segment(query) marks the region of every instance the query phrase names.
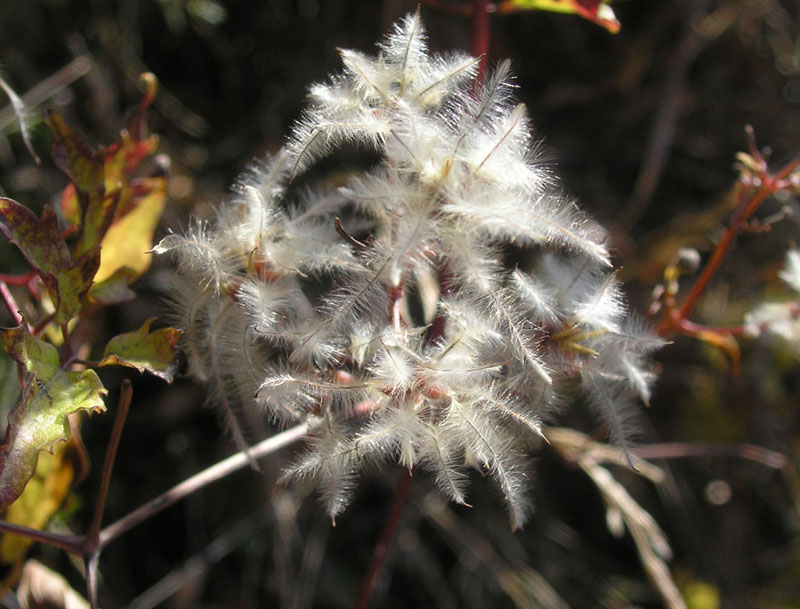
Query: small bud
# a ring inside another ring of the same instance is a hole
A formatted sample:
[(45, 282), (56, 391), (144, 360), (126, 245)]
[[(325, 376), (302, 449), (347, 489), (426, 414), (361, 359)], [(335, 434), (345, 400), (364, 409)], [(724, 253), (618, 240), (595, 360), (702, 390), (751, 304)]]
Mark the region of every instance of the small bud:
[(680, 248), (676, 254), (675, 259), (676, 260), (675, 265), (682, 274), (690, 275), (695, 273), (699, 269), (701, 260), (699, 252), (693, 248)]

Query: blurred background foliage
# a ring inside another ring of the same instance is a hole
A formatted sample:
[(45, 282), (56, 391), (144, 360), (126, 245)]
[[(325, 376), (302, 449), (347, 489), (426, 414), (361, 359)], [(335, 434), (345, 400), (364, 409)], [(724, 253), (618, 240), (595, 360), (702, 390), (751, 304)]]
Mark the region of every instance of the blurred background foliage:
[[(776, 167), (800, 152), (800, 6), (793, 0), (625, 0), (612, 5), (623, 28), (617, 36), (574, 16), (536, 12), (492, 17), (489, 62), (511, 57), (519, 90), (544, 143), (545, 159), (584, 207), (610, 229), (633, 309), (644, 314), (651, 291), (678, 248), (687, 245), (707, 254), (732, 211), (725, 197), (735, 179), (734, 156), (745, 147), (744, 125), (753, 124), (759, 144), (770, 146)], [(161, 229), (186, 227), (190, 213), (203, 216), (223, 200), (234, 177), (252, 161), (278, 148), (289, 124), (300, 115), (307, 86), (340, 66), (335, 47), (369, 50), (396, 18), (416, 8), (414, 0), (4, 0), (0, 12), (0, 58), (6, 79), (36, 109), (54, 107), (96, 144), (113, 142), (128, 111), (139, 101), (139, 73), (151, 70), (161, 85), (149, 122), (170, 165), (169, 200)], [(772, 339), (741, 340), (741, 371), (735, 376), (717, 349), (680, 336), (658, 356), (661, 378), (641, 426), (639, 442), (721, 442), (758, 444), (789, 456), (790, 466), (778, 471), (743, 458), (705, 454), (665, 461), (666, 482), (656, 487), (621, 468), (614, 473), (665, 529), (673, 547), (672, 572), (691, 609), (800, 607), (800, 489), (794, 467), (800, 447), (800, 380), (796, 349)], [(267, 461), (260, 473), (245, 471), (208, 488), (117, 541), (102, 555), (102, 606), (149, 608), (164, 599), (169, 607), (349, 607), (353, 603), (390, 503), (399, 470), (364, 481), (355, 501), (333, 529), (308, 488), (273, 488), (285, 455)], [(614, 537), (607, 527), (605, 506), (592, 481), (546, 446), (537, 457), (535, 496), (538, 512), (524, 531), (511, 535), (500, 497), (477, 476), (470, 492), (471, 509), (443, 504), (424, 475), (418, 477), (372, 605), (384, 607), (659, 607), (662, 603), (646, 579), (630, 536)], [(168, 387), (155, 379), (136, 379), (132, 412), (123, 437), (107, 511), (108, 521), (234, 450), (199, 388), (184, 380)], [(777, 276), (787, 247), (800, 241), (798, 201), (789, 196), (765, 204), (762, 216), (786, 215), (767, 232), (742, 236), (695, 313), (698, 322), (736, 325), (755, 304), (785, 293)], [(0, 107), (0, 192), (37, 210), (60, 194), (65, 179), (48, 160), (36, 167), (23, 148), (10, 105)], [(138, 300), (102, 313), (92, 331), (104, 337), (135, 329), (149, 316), (169, 317), (158, 287), (171, 280), (168, 263), (161, 259), (138, 286)], [(422, 12), (434, 50), (469, 49), (470, 19), (423, 4)], [(85, 530), (97, 485), (96, 470), (74, 493), (55, 526)], [(83, 426), (92, 463), (100, 463), (112, 418), (105, 415)], [(79, 572), (60, 552), (40, 546), (33, 553), (83, 590)], [(604, 437), (578, 403), (563, 415), (564, 423)], [(15, 398), (14, 374), (6, 364), (0, 371), (3, 406)], [(34, 143), (46, 160), (47, 132), (38, 124)], [(0, 249), (7, 271), (20, 261), (5, 242)], [(126, 372), (103, 371), (105, 385), (116, 388)]]

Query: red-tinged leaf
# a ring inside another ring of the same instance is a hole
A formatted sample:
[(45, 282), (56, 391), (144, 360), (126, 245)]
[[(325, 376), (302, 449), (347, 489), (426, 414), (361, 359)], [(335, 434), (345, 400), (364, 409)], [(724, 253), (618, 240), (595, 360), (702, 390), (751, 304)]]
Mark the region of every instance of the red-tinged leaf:
[(138, 278), (139, 273), (133, 269), (124, 266), (115, 270), (112, 275), (105, 279), (94, 284), (89, 291), (89, 298), (94, 302), (106, 306), (127, 302), (135, 298), (135, 292), (128, 287)]
[(105, 411), (103, 396), (107, 393), (94, 370), (67, 372), (60, 369), (58, 352), (55, 347), (31, 335), (23, 323), (20, 327), (0, 331), (0, 338), (6, 351), (17, 361), (23, 365), (27, 373), (21, 399), (9, 415), (5, 441), (0, 450), (0, 510), (4, 509), (19, 497), (36, 469), (39, 452), (43, 450), (51, 451), (56, 443), (68, 440), (70, 433), (67, 415), (81, 411)]
[(157, 81), (154, 75), (150, 73), (145, 73), (140, 76), (145, 88), (145, 95), (136, 110), (127, 122), (127, 128), (121, 132), (121, 140), (108, 148), (104, 159), (105, 167), (105, 185), (107, 193), (116, 188), (124, 187), (145, 158), (153, 154), (158, 146), (158, 136), (146, 136), (146, 113), (154, 98), (157, 90)]
[(77, 231), (81, 222), (82, 211), (74, 185), (71, 182), (63, 191), (61, 196), (60, 205), (61, 216), (67, 225), (66, 234), (71, 234)]
[(52, 132), (51, 155), (55, 164), (70, 178), (80, 208), (79, 236), (73, 247), (74, 254), (79, 255), (88, 252), (99, 245), (114, 217), (119, 196), (107, 192), (104, 166), (105, 150), (94, 151), (79, 133), (71, 129), (57, 113), (51, 112), (46, 115), (46, 121)]
[(145, 94), (137, 109), (128, 121), (128, 132), (134, 141), (140, 141), (144, 138), (144, 134), (146, 130), (146, 113), (149, 107), (152, 103), (157, 93), (158, 83), (154, 74), (148, 72), (141, 74), (140, 79), (145, 88)]
[(95, 152), (88, 144), (80, 134), (67, 125), (60, 115), (52, 110), (45, 115), (45, 119), (52, 133), (51, 152), (52, 159), (58, 168), (69, 177), (79, 191), (85, 193), (95, 192), (103, 186), (103, 161), (104, 155), (103, 151)]
[(155, 318), (149, 318), (138, 330), (119, 335), (111, 339), (107, 345), (100, 366), (113, 365), (121, 365), (136, 368), (140, 373), (146, 371), (159, 377), (168, 382), (172, 382), (177, 363), (176, 359), (181, 331), (170, 327), (160, 329), (150, 333), (149, 328)]
[[(143, 160), (154, 152), (158, 144), (157, 136), (144, 137), (146, 112), (156, 92), (156, 79), (150, 73), (142, 76), (146, 86), (145, 96), (128, 123), (128, 128), (121, 132), (120, 140), (104, 149), (94, 152), (77, 133), (71, 130), (57, 114), (48, 115), (48, 123), (53, 131), (52, 151), (55, 162), (73, 181), (64, 191), (61, 201), (62, 213), (70, 224), (70, 230), (79, 232), (72, 247), (73, 255), (79, 256), (92, 251), (98, 246), (102, 247), (101, 264), (95, 279), (100, 283), (110, 278), (121, 268), (128, 267), (136, 273), (126, 275), (131, 283), (149, 268), (153, 233), (163, 210), (166, 185), (164, 177), (144, 178), (133, 177)], [(117, 280), (114, 284), (115, 295), (108, 292), (112, 284), (105, 285), (96, 292), (100, 300), (109, 299), (119, 303), (119, 298), (127, 299), (132, 292), (123, 289)]]
[(99, 247), (80, 255), (74, 262), (61, 235), (56, 214), (49, 206), (45, 206), (39, 219), (26, 207), (10, 199), (0, 197), (0, 230), (11, 242), (17, 246), (34, 269), (38, 272), (49, 291), (56, 307), (56, 323), (65, 323), (79, 312), (82, 298), (88, 290), (99, 265)]
[(574, 14), (593, 22), (615, 35), (619, 31), (621, 26), (609, 4), (609, 0), (505, 0), (497, 6), (497, 13), (511, 13), (526, 10), (542, 10), (554, 12)]
[(121, 135), (122, 140), (110, 147), (105, 160), (105, 186), (108, 192), (118, 189), (125, 189), (131, 176), (138, 168), (143, 160), (154, 153), (158, 145), (158, 136), (152, 136), (144, 140), (133, 140), (127, 132), (123, 131)]

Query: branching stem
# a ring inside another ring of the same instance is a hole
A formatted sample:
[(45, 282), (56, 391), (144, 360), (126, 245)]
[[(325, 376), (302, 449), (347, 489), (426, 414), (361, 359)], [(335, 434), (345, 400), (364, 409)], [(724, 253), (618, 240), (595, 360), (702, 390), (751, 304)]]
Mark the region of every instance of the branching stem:
[[(747, 132), (750, 145), (750, 156), (758, 168), (755, 176), (737, 186), (737, 195), (740, 201), (736, 211), (733, 215), (725, 232), (714, 249), (711, 256), (680, 307), (670, 305), (665, 308), (665, 315), (658, 328), (660, 335), (667, 335), (675, 331), (694, 336), (708, 328), (692, 323), (688, 319), (700, 298), (705, 292), (712, 279), (716, 276), (724, 259), (731, 248), (736, 238), (748, 225), (748, 220), (769, 196), (792, 185), (790, 180), (791, 176), (800, 166), (800, 158), (795, 158), (772, 175), (768, 172), (766, 161), (755, 146), (752, 128), (748, 128)], [(727, 334), (734, 334), (739, 332), (727, 332)]]
[(304, 437), (308, 430), (308, 424), (302, 424), (266, 439), (248, 450), (249, 456), (243, 450), (185, 480), (166, 492), (138, 508), (100, 531), (99, 538), (100, 547), (103, 548), (129, 530), (182, 499), (213, 482), (225, 477), (233, 472), (246, 466), (250, 463), (249, 457), (255, 459), (261, 458), (286, 446)]

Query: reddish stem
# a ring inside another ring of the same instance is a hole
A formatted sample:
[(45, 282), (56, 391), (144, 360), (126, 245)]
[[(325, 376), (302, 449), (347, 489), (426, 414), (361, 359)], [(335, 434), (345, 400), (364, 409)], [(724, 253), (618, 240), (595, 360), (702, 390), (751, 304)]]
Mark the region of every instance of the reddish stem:
[(370, 600), (379, 574), (384, 563), (398, 524), (408, 499), (413, 479), (410, 470), (405, 470), (398, 483), (390, 512), (385, 523), (378, 542), (375, 547), (373, 555), (366, 575), (363, 581), (361, 590), (358, 600), (353, 609), (366, 609)]
[(31, 331), (32, 335), (37, 336), (52, 322), (55, 317), (55, 312), (47, 315), (37, 322)]
[(748, 216), (746, 210), (750, 208), (756, 209), (751, 205), (754, 201), (760, 204), (773, 192), (764, 184), (740, 213), (735, 213), (729, 225), (720, 241), (719, 241), (703, 271), (694, 284), (678, 312), (679, 320), (687, 319), (700, 297), (706, 289), (711, 280), (717, 273), (721, 264), (742, 228), (744, 222)]
[(747, 328), (741, 325), (735, 326), (712, 326), (696, 323), (685, 319), (680, 321), (678, 328), (686, 333), (695, 335), (706, 332), (720, 335), (739, 336), (746, 334)]
[(129, 380), (124, 379), (121, 387), (117, 410), (102, 469), (100, 487), (92, 520), (86, 535), (94, 550), (99, 546), (99, 536), (113, 468), (123, 429), (129, 410), (132, 398), (132, 386)]
[(800, 165), (800, 159), (794, 159), (774, 175), (769, 175), (765, 168), (759, 173), (760, 187), (749, 199), (743, 199), (730, 221), (729, 226), (716, 246), (709, 260), (681, 306), (678, 310), (668, 308), (664, 319), (658, 327), (658, 332), (663, 335), (667, 334), (671, 331), (687, 331), (694, 334), (688, 318), (702, 295), (717, 272), (736, 238), (746, 225), (747, 220), (764, 202), (767, 198), (779, 190), (788, 186), (787, 181), (789, 177)]
[(489, 0), (472, 0), (472, 32), (471, 51), (473, 56), (480, 58), (479, 68), (476, 83), (479, 87), (483, 84), (487, 66), (487, 58), (489, 47), (490, 36), (489, 19)]
[(36, 271), (29, 271), (21, 275), (7, 274), (0, 273), (0, 281), (4, 282), (9, 285), (22, 286), (26, 285), (30, 282), (32, 278), (36, 276)]
[(20, 325), (23, 320), (19, 307), (9, 289), (5, 280), (0, 279), (0, 296), (6, 308), (12, 317), (16, 325)]
[(464, 6), (458, 3), (453, 3), (440, 0), (423, 0), (422, 3), (423, 4), (437, 10), (439, 10), (450, 14), (464, 16), (470, 16), (472, 7)]

